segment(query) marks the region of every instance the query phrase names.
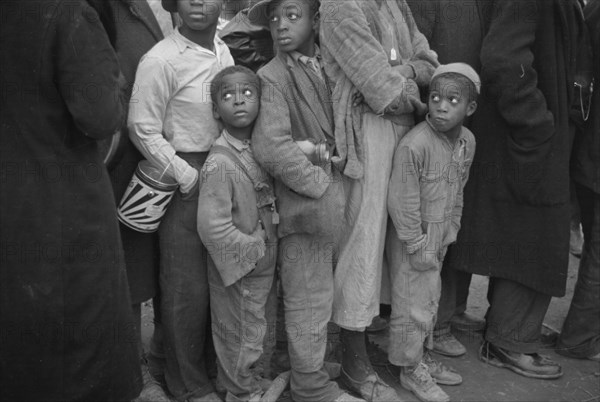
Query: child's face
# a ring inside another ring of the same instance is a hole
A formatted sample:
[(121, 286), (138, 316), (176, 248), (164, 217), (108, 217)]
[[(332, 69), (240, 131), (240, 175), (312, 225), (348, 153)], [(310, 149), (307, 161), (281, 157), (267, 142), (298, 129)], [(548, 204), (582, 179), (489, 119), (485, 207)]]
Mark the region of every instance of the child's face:
[(444, 133), (449, 132), (462, 124), (464, 118), (473, 114), (476, 108), (476, 102), (469, 100), (469, 88), (464, 86), (459, 82), (453, 79), (442, 76), (434, 80), (431, 87), (428, 102), (430, 121), (437, 131)]
[(270, 7), (268, 12), (270, 29), (273, 40), (281, 51), (286, 52), (298, 51), (303, 54), (309, 54), (314, 47), (315, 33), (318, 26), (318, 15), (313, 15), (310, 4), (304, 0), (280, 0)]
[(203, 31), (216, 25), (222, 9), (223, 0), (178, 0), (177, 4), (178, 8), (178, 12), (185, 26), (194, 31)]
[(235, 72), (224, 76), (220, 91), (217, 95), (217, 103), (214, 107), (214, 112), (215, 118), (222, 120), (226, 127), (243, 128), (251, 126), (256, 119), (259, 109), (258, 89), (247, 74), (240, 72)]

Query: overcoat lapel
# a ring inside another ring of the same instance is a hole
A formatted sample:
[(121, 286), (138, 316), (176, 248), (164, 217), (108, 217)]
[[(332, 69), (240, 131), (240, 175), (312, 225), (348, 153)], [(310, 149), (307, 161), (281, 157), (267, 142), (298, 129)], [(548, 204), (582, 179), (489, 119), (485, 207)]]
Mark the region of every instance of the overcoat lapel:
[(152, 10), (146, 0), (118, 0), (122, 3), (126, 5), (129, 9), (132, 15), (144, 24), (153, 35), (157, 42), (161, 40), (164, 36), (160, 27)]

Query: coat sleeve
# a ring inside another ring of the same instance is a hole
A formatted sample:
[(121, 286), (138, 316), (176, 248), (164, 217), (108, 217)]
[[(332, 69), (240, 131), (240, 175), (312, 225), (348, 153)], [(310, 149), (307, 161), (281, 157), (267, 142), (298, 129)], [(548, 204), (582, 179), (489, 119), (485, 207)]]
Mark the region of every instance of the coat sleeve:
[(61, 31), (61, 43), (57, 44), (56, 71), (56, 80), (58, 88), (77, 127), (88, 136), (99, 139), (111, 136), (121, 127), (124, 120), (124, 91), (126, 83), (120, 72), (116, 56), (97, 14), (86, 2), (73, 2), (59, 6), (69, 8), (57, 11), (56, 18), (60, 18), (59, 27)]
[(331, 0), (322, 2), (322, 10), (329, 10), (330, 20), (322, 21), (320, 27), (320, 36), (321, 44), (327, 49), (348, 78), (364, 97), (366, 102), (377, 115), (385, 112), (387, 107), (393, 104), (394, 114), (411, 113), (421, 108), (418, 88), (415, 82), (408, 79), (390, 65), (384, 50), (372, 33), (367, 20), (363, 11), (355, 0)]
[(393, 165), (388, 194), (387, 204), (389, 213), (392, 220), (398, 236), (400, 240), (405, 242), (409, 245), (417, 243), (423, 236), (421, 213), (420, 174), (422, 170), (422, 162), (416, 153), (407, 145), (400, 144), (394, 156)]
[[(430, 49), (429, 43), (427, 38), (420, 30), (413, 16), (413, 12), (406, 12), (406, 18), (411, 29), (412, 39), (411, 41), (414, 52), (414, 56), (409, 62), (414, 68), (416, 75), (415, 80), (418, 85), (422, 87), (428, 87), (436, 67), (440, 66), (436, 52)], [(408, 6), (402, 0), (401, 5), (404, 9), (408, 9)]]
[(211, 155), (207, 160), (202, 169), (200, 175), (201, 182), (197, 214), (197, 229), (200, 237), (207, 249), (222, 279), (225, 286), (229, 286), (250, 272), (254, 268), (260, 254), (259, 249), (264, 247), (262, 240), (242, 232), (234, 225), (232, 216), (234, 179), (227, 172), (235, 171), (236, 167), (223, 157)]
[(307, 197), (318, 199), (324, 194), (328, 187), (330, 179), (324, 169), (311, 163), (293, 139), (288, 101), (291, 95), (284, 96), (285, 81), (268, 78), (260, 71), (262, 91), (261, 98), (261, 108), (253, 130), (252, 145), (255, 158), (266, 171), (293, 191)]
[[(510, 128), (508, 142), (509, 153), (520, 164), (539, 164), (544, 162), (551, 149), (551, 141), (555, 130), (552, 113), (548, 108), (544, 95), (538, 88), (538, 76), (534, 66), (533, 48), (536, 41), (540, 4), (534, 0), (495, 0), (494, 5), (494, 15), (488, 33), (484, 38), (481, 53), (483, 90), (486, 97), (495, 101), (498, 111)], [(536, 63), (544, 63), (537, 59)]]

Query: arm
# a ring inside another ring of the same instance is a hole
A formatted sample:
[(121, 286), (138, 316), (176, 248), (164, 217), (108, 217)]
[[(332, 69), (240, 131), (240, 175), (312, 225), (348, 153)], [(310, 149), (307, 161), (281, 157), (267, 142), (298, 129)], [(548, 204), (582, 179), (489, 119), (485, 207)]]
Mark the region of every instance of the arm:
[[(435, 68), (439, 66), (437, 55), (434, 51), (430, 49), (429, 43), (427, 38), (420, 30), (418, 25), (414, 19), (412, 12), (405, 12), (406, 18), (412, 34), (412, 46), (414, 51), (414, 55), (408, 64), (414, 68), (416, 75), (414, 79), (419, 86), (428, 87)], [(435, 4), (426, 4), (431, 1), (423, 1), (422, 7), (426, 7), (424, 14), (428, 17), (431, 15), (429, 11), (431, 7), (435, 7)], [(400, 0), (400, 6), (408, 10), (408, 6), (404, 2), (404, 0)], [(432, 25), (430, 29), (433, 30), (433, 24), (435, 21), (435, 13), (433, 18), (429, 21)]]
[(388, 211), (400, 240), (406, 243), (409, 247), (416, 246), (423, 240), (424, 234), (422, 229), (421, 212), (420, 175), (423, 166), (422, 162), (418, 157), (407, 145), (400, 144), (397, 149), (394, 156), (392, 173), (390, 180), (387, 203), (388, 205)]
[[(88, 136), (99, 139), (111, 136), (122, 126), (124, 114), (124, 100), (122, 91), (126, 84), (120, 72), (116, 56), (101, 23), (94, 10), (85, 2), (75, 2), (64, 6), (70, 9), (57, 11), (56, 18), (65, 19), (60, 24), (62, 42), (58, 47), (56, 62), (56, 81), (63, 98), (76, 126)], [(96, 18), (89, 17), (96, 14)]]
[(152, 57), (144, 57), (138, 67), (134, 88), (139, 89), (130, 101), (128, 121), (129, 137), (138, 150), (154, 165), (175, 179), (179, 184), (183, 193), (189, 192), (196, 182), (198, 177), (198, 171), (177, 155), (175, 150), (163, 135), (163, 121), (169, 100), (177, 88), (177, 83), (175, 73), (169, 65), (160, 59)]
[(536, 40), (536, 31), (538, 24), (537, 2), (532, 0), (496, 0), (494, 6), (494, 15), (488, 32), (484, 39), (481, 52), (482, 70), (481, 74), (486, 97), (496, 101), (497, 110), (510, 128), (508, 143), (509, 154), (520, 163), (542, 163), (546, 158), (551, 147), (550, 141), (555, 131), (552, 114), (548, 107), (544, 96), (538, 88), (538, 78), (534, 65), (534, 56), (532, 50)]
[(264, 255), (265, 245), (262, 239), (242, 232), (233, 224), (232, 211), (233, 185), (231, 175), (226, 172), (236, 171), (236, 167), (227, 159), (221, 156), (211, 155), (206, 162), (201, 172), (201, 182), (197, 215), (197, 229), (200, 237), (212, 258), (225, 286), (231, 285), (254, 269), (256, 262)]
[(304, 196), (318, 199), (324, 194), (329, 184), (329, 177), (323, 168), (312, 164), (293, 139), (288, 103), (282, 92), (281, 84), (274, 81), (269, 81), (260, 73), (262, 90), (260, 112), (255, 124), (252, 136), (252, 144), (255, 158), (275, 179), (280, 181), (292, 190)]
[(399, 70), (391, 67), (382, 46), (372, 34), (367, 20), (357, 1), (339, 0), (330, 0), (322, 2), (322, 10), (330, 10), (330, 19), (322, 22), (320, 26), (320, 38), (322, 46), (326, 48), (347, 77), (363, 96), (367, 103), (376, 114), (383, 114), (388, 106), (393, 105), (388, 111), (395, 114), (411, 113), (417, 109), (423, 109), (419, 97), (419, 91), (415, 82), (404, 77)]

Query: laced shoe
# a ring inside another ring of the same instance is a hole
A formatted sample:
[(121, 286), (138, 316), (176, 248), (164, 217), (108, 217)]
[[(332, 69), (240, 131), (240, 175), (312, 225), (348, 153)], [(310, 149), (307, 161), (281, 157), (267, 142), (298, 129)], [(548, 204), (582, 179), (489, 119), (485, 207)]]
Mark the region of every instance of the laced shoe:
[(423, 356), (423, 363), (427, 366), (429, 373), (434, 380), (437, 384), (446, 385), (458, 385), (462, 383), (462, 379), (461, 375), (457, 373), (454, 369), (446, 366), (441, 362), (434, 359), (428, 351), (426, 351)]
[(457, 357), (465, 354), (466, 350), (465, 346), (456, 339), (452, 333), (448, 332), (438, 336), (434, 336), (433, 345), (433, 351), (439, 354), (451, 357)]
[(400, 373), (400, 383), (402, 387), (412, 392), (420, 400), (424, 402), (449, 402), (450, 398), (436, 383), (429, 373), (428, 368), (422, 361), (417, 366), (411, 367), (403, 367)]

